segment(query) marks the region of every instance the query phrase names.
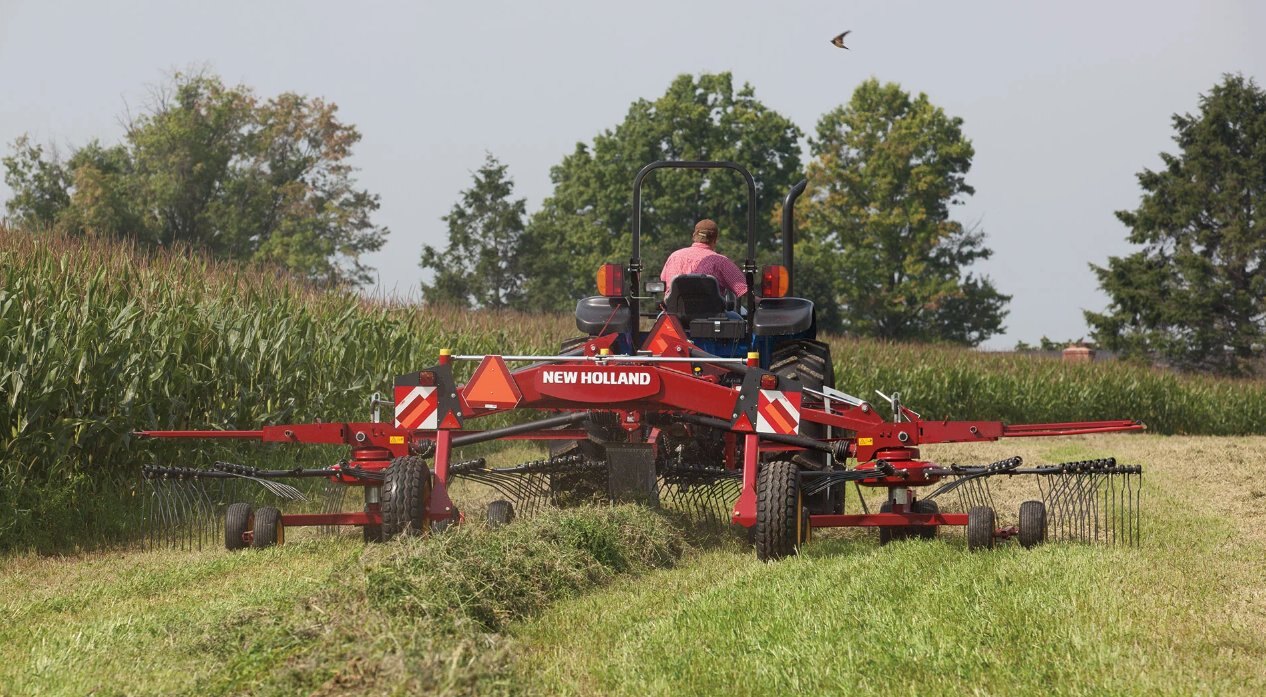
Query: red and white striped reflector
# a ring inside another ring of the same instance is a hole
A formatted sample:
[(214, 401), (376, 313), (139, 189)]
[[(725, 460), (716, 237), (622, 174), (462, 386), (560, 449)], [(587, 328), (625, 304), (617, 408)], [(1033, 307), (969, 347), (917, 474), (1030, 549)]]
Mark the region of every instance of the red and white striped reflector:
[(432, 430), (438, 428), (438, 395), (436, 386), (396, 386), (394, 390), (395, 404), (395, 427), (413, 430)]
[(797, 435), (799, 429), (801, 392), (785, 392), (777, 390), (759, 390), (755, 429), (756, 433), (767, 433), (783, 435)]

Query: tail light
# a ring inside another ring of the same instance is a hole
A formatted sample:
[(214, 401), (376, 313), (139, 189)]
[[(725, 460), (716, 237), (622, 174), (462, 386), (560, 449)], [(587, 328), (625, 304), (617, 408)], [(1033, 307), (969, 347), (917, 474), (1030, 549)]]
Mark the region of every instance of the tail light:
[(773, 390), (777, 389), (779, 383), (777, 375), (770, 373), (765, 373), (760, 376), (760, 389), (765, 390)]
[(624, 293), (624, 270), (619, 264), (602, 264), (597, 273), (597, 287), (600, 295), (608, 297), (622, 297)]
[(787, 268), (781, 265), (769, 265), (764, 267), (762, 274), (762, 297), (785, 297), (789, 284), (789, 276)]

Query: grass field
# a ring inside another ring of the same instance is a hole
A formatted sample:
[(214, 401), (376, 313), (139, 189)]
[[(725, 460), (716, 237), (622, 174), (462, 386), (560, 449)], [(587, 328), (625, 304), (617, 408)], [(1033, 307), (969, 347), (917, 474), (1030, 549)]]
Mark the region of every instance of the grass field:
[[(366, 549), (355, 538), (313, 538), (261, 553), (102, 553), (68, 557), (11, 556), (3, 562), (0, 643), (11, 650), (0, 670), (0, 694), (388, 694), (394, 692), (572, 694), (1264, 694), (1266, 683), (1266, 439), (1117, 435), (927, 448), (941, 462), (978, 462), (1018, 453), (1031, 463), (1108, 455), (1146, 466), (1142, 544), (1136, 548), (1054, 544), (1026, 552), (1013, 543), (995, 551), (968, 554), (959, 533), (878, 548), (873, 532), (845, 531), (822, 533), (801, 557), (761, 565), (732, 537), (683, 549), (668, 520), (627, 508), (582, 511), (490, 531), (474, 526), (460, 533)], [(1013, 505), (1021, 493), (1004, 488), (996, 492), (1000, 507)]]

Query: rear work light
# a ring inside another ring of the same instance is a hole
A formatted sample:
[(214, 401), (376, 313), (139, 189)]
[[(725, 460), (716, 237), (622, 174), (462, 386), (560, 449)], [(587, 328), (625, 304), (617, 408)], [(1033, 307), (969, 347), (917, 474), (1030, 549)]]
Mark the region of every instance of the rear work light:
[(781, 265), (769, 265), (764, 267), (762, 274), (762, 297), (780, 298), (786, 295), (789, 284), (789, 276), (787, 268)]
[(608, 297), (622, 297), (624, 293), (624, 270), (620, 265), (608, 263), (599, 267), (597, 274), (597, 287), (600, 295)]

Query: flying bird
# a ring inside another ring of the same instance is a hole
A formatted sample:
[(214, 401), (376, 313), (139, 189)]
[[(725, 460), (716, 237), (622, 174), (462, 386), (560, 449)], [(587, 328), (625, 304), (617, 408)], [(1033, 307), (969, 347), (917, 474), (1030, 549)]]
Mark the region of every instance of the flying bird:
[(845, 38), (852, 30), (847, 30), (832, 39), (831, 43), (837, 47), (847, 50), (851, 50), (844, 43)]

